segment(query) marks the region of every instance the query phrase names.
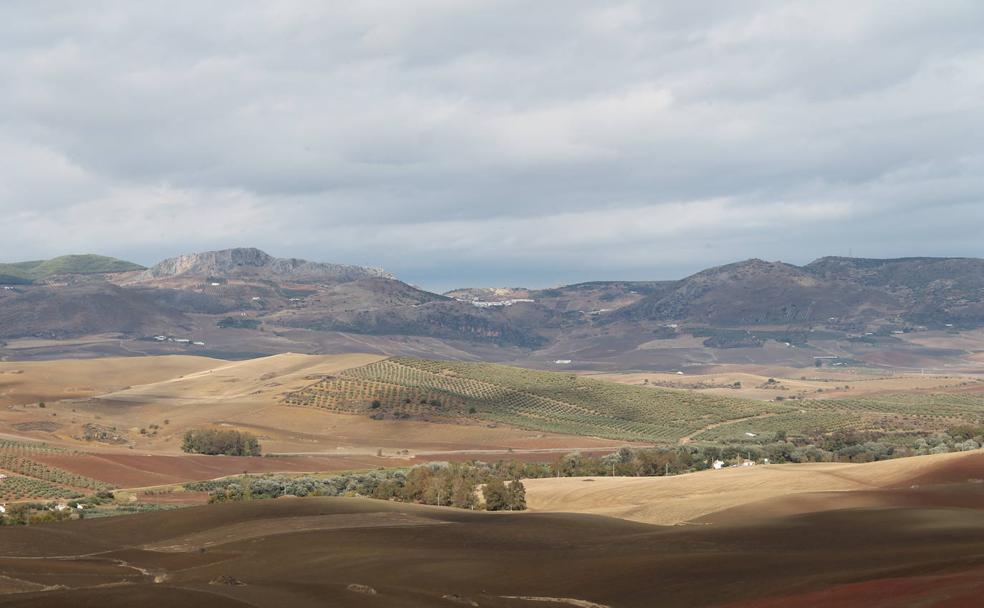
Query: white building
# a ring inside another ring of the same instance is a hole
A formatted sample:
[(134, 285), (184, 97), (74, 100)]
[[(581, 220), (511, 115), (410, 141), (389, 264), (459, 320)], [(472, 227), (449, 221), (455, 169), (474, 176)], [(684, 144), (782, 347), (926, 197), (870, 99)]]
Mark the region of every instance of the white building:
[(718, 470), (722, 469), (724, 466), (724, 462), (720, 460), (714, 460), (712, 464), (713, 469)]

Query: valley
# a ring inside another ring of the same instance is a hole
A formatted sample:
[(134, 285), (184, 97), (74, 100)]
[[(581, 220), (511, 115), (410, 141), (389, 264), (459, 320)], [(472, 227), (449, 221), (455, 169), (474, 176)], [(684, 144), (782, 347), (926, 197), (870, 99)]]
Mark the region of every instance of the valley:
[[(138, 597), (158, 605), (321, 605), (327, 598), (351, 606), (651, 606), (654, 602), (723, 607), (810, 606), (834, 596), (844, 607), (881, 592), (920, 602), (937, 591), (958, 599), (977, 594), (984, 478), (984, 341), (977, 306), (976, 260), (822, 260), (803, 267), (754, 260), (709, 270), (680, 281), (600, 282), (544, 290), (470, 288), (437, 295), (403, 283), (382, 270), (275, 258), (250, 248), (180, 256), (147, 269), (92, 255), (9, 266), (0, 309), (0, 521), (31, 525), (0, 528), (0, 605), (128, 604)], [(187, 437), (195, 433), (253, 441), (256, 452), (195, 452)], [(956, 291), (942, 300), (933, 282), (943, 280)]]

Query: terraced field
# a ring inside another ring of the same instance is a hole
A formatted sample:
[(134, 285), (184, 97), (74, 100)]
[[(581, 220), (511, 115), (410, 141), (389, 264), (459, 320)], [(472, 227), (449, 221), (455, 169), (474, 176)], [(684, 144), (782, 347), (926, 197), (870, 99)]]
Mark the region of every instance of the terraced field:
[(23, 442), (8, 440), (0, 440), (0, 470), (6, 477), (0, 480), (0, 501), (12, 501), (30, 499), (47, 499), (76, 497), (88, 491), (96, 491), (110, 488), (110, 485), (92, 478), (77, 474), (41, 462), (35, 457), (54, 454), (71, 454), (71, 451), (40, 443)]
[(374, 409), (399, 416), (410, 408), (436, 416), (468, 416), (543, 431), (621, 439), (671, 443), (710, 425), (766, 413), (794, 412), (791, 405), (720, 397), (681, 391), (637, 387), (586, 378), (571, 374), (538, 371), (499, 365), (426, 360), (409, 358), (393, 358), (348, 370), (285, 396), (285, 403), (353, 413), (371, 413)]

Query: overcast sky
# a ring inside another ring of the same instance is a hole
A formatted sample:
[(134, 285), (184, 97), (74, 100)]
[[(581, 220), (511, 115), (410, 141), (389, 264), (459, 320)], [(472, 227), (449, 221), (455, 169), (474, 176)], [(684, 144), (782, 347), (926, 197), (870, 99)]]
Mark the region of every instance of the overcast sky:
[(69, 2), (3, 1), (0, 8), (0, 260), (11, 261), (85, 252), (113, 255), (148, 264), (173, 254), (254, 245), (274, 255), (385, 267), (404, 279), (435, 290), (468, 285), (548, 285), (586, 280), (676, 278), (710, 265), (753, 257), (802, 263), (821, 256), (984, 255), (984, 4), (980, 0), (772, 2), (465, 1)]

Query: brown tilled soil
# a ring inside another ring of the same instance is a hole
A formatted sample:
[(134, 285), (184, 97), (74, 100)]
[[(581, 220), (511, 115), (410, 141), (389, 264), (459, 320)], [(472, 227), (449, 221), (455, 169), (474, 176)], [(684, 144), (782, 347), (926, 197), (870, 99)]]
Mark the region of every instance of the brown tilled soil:
[[(689, 526), (658, 526), (590, 515), (558, 513), (485, 513), (356, 499), (307, 498), (231, 503), (125, 517), (0, 530), (0, 606), (129, 606), (135, 604), (197, 606), (513, 606), (728, 606), (734, 608), (832, 606), (971, 606), (981, 591), (984, 562), (984, 493), (982, 452), (833, 468), (786, 467), (744, 472), (732, 479), (710, 472), (678, 478), (694, 492), (717, 484), (724, 492), (737, 483), (765, 486), (780, 478), (791, 492), (719, 510)], [(793, 491), (798, 487), (821, 490), (821, 479), (829, 488), (840, 482), (854, 487), (837, 491)], [(718, 505), (712, 493), (704, 499)]]
[(394, 462), (371, 456), (359, 457), (312, 457), (303, 456), (274, 458), (194, 455), (149, 455), (118, 453), (56, 454), (32, 456), (36, 460), (79, 474), (105, 481), (120, 487), (143, 487), (217, 478), (247, 472), (253, 474), (279, 472), (327, 472), (365, 469), (380, 466), (394, 466)]
[(955, 496), (966, 490), (970, 496), (941, 507), (935, 498), (898, 505), (828, 511), (746, 523), (663, 527), (587, 515), (475, 512), (347, 498), (284, 499), (223, 504), (110, 519), (77, 521), (0, 530), (0, 574), (28, 589), (33, 584), (45, 584), (51, 590), (0, 595), (0, 606), (208, 606), (372, 606), (403, 607), (473, 605), (485, 607), (602, 606), (617, 608), (664, 606), (849, 606), (886, 605), (955, 606), (980, 591), (980, 569), (984, 563), (984, 498), (977, 484), (958, 484), (945, 491)]

